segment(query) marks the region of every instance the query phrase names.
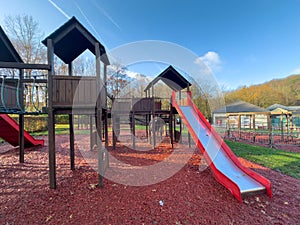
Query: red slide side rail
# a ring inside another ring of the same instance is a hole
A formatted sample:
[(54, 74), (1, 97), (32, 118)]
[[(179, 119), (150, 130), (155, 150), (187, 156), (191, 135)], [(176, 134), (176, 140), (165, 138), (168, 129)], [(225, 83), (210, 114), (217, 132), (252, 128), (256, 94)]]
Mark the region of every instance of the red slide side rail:
[[(7, 142), (14, 146), (18, 146), (19, 144), (19, 125), (9, 116), (5, 114), (0, 114), (0, 137), (4, 139)], [(38, 140), (33, 138), (29, 133), (24, 130), (24, 146), (26, 147), (39, 146), (37, 145), (44, 146), (44, 140)]]
[[(217, 133), (193, 102), (191, 97), (191, 93), (189, 90), (187, 93), (187, 101), (188, 105), (192, 107), (197, 114), (202, 123), (205, 125), (214, 137), (219, 143), (221, 147), (224, 151), (236, 165), (240, 169), (246, 174), (253, 178), (255, 180), (262, 184), (266, 189), (267, 194), (272, 198), (271, 184), (269, 180), (249, 169), (243, 166), (239, 161), (235, 155), (228, 146), (223, 140)], [(201, 143), (197, 136), (194, 132), (180, 108), (176, 100), (176, 94), (174, 91), (172, 94), (172, 103), (174, 107), (175, 107), (187, 126), (192, 136), (198, 147), (202, 152), (204, 156), (207, 160), (217, 181), (227, 188), (240, 202), (242, 202), (242, 198), (240, 190), (237, 184), (236, 184), (215, 167), (215, 166), (208, 155), (205, 149)]]

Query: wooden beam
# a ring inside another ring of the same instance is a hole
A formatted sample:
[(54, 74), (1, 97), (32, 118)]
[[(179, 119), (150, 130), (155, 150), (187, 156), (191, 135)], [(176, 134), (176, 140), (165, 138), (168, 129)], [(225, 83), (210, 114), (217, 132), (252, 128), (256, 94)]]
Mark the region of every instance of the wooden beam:
[[(73, 170), (75, 169), (75, 155), (74, 138), (74, 119), (73, 114), (69, 114), (69, 126), (70, 150), (70, 169)], [(69, 76), (73, 76), (73, 70), (72, 63), (73, 62), (69, 63), (68, 68)]]
[(98, 187), (103, 187), (103, 182), (104, 178), (103, 177), (104, 169), (103, 165), (104, 161), (103, 155), (104, 153), (102, 147), (102, 105), (101, 96), (99, 96), (101, 89), (101, 67), (100, 69), (101, 63), (101, 58), (99, 43), (95, 44), (96, 64), (96, 77), (97, 83), (96, 87), (97, 93), (96, 112), (96, 118), (95, 116), (96, 122), (96, 128), (98, 135), (97, 141), (98, 153)]
[(107, 65), (104, 65), (104, 86), (105, 101), (104, 105), (105, 111), (104, 120), (104, 124), (105, 140), (105, 146), (107, 149), (108, 145), (108, 114), (107, 107), (108, 109), (107, 102)]
[[(53, 96), (52, 90), (53, 86), (53, 82), (52, 77), (54, 75), (54, 71), (52, 70), (48, 70), (48, 123), (48, 143), (49, 165), (49, 172), (50, 184), (50, 188), (55, 189), (56, 187), (56, 165), (55, 146), (55, 114), (52, 106)], [(47, 39), (47, 57), (50, 68), (54, 68), (54, 49), (53, 44), (51, 39)]]
[(51, 65), (49, 64), (32, 64), (26, 63), (10, 62), (0, 62), (0, 68), (5, 68), (22, 69), (28, 69), (45, 70), (51, 70)]
[[(24, 93), (24, 87), (23, 85), (20, 85), (19, 90), (19, 96), (15, 96), (18, 98), (19, 98), (19, 102), (22, 113), (19, 116), (19, 161), (20, 163), (24, 163), (24, 113), (23, 115), (24, 109), (24, 103), (23, 99)], [(20, 79), (20, 84), (22, 84), (22, 83), (24, 76), (24, 70), (22, 69), (20, 69), (20, 75), (19, 73)]]
[(19, 115), (19, 161), (20, 163), (24, 163), (24, 114), (22, 113), (20, 114)]

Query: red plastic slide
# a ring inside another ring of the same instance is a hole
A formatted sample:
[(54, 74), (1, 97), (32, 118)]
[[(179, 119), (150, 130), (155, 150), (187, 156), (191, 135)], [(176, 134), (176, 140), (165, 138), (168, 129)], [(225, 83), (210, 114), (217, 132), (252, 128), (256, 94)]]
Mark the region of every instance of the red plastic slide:
[(172, 103), (183, 120), (195, 142), (203, 154), (211, 169), (217, 181), (223, 185), (241, 202), (243, 197), (250, 194), (267, 193), (270, 197), (272, 196), (271, 185), (270, 181), (246, 167), (243, 166), (231, 150), (208, 122), (192, 101), (190, 92), (188, 92), (187, 99), (183, 105), (179, 105), (176, 100), (176, 95), (173, 91), (172, 98)]
[[(19, 146), (19, 125), (9, 116), (5, 114), (0, 114), (0, 137), (6, 141), (7, 142), (14, 146)], [(44, 140), (37, 140), (32, 137), (28, 132), (24, 131), (24, 147), (31, 147), (41, 145), (39, 146), (44, 146)]]

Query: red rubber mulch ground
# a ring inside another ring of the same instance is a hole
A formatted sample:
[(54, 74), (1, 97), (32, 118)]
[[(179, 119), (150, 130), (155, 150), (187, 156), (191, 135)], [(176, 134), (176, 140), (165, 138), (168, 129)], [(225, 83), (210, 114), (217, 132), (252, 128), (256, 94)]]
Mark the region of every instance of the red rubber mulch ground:
[[(255, 171), (269, 179), (273, 186), (273, 199), (266, 195), (250, 196), (240, 203), (222, 186), (214, 179), (209, 169), (199, 172), (198, 168), (199, 156), (195, 155), (181, 170), (169, 179), (153, 185), (137, 187), (123, 185), (105, 179), (103, 188), (94, 188), (97, 181), (97, 173), (86, 163), (78, 149), (78, 144), (76, 150), (76, 170), (72, 171), (69, 168), (68, 136), (57, 136), (56, 140), (57, 152), (57, 190), (49, 189), (48, 172), (48, 158), (47, 147), (39, 147), (26, 150), (25, 164), (18, 163), (18, 149), (11, 149), (10, 145), (2, 144), (0, 149), (0, 224), (178, 224), (296, 224), (300, 224), (300, 180), (282, 174), (240, 159), (245, 166), (253, 167)], [(169, 145), (163, 145), (157, 149), (144, 153), (131, 151), (124, 147), (120, 147), (112, 153), (116, 157), (134, 165), (153, 164), (169, 156), (172, 151)], [(79, 143), (90, 140), (83, 138)], [(162, 200), (164, 205), (159, 205)]]

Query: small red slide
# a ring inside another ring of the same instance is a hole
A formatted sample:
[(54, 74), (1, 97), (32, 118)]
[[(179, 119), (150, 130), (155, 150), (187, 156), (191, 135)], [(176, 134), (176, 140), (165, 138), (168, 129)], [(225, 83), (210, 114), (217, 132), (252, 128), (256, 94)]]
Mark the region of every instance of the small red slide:
[[(6, 141), (7, 142), (14, 146), (19, 146), (19, 125), (9, 116), (5, 114), (0, 114), (0, 137)], [(39, 146), (44, 146), (44, 140), (37, 140), (32, 137), (28, 132), (24, 131), (24, 147), (31, 147), (41, 145)]]

